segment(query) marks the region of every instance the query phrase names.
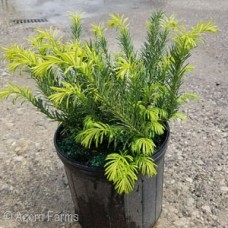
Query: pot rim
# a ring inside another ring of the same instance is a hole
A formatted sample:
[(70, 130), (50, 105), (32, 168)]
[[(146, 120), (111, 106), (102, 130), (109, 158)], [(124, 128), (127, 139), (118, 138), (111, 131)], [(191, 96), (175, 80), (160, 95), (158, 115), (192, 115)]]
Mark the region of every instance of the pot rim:
[[(64, 125), (60, 124), (55, 132), (53, 140), (54, 142), (54, 144), (57, 154), (64, 164), (68, 164), (74, 167), (85, 171), (94, 172), (99, 172), (104, 173), (104, 168), (100, 168), (87, 166), (73, 160), (67, 156), (62, 153), (62, 152), (57, 144), (57, 140), (63, 128), (63, 126)], [(166, 130), (165, 131), (165, 135), (166, 133), (165, 139), (159, 148), (155, 150), (155, 152), (152, 157), (155, 163), (159, 161), (161, 157), (165, 154), (169, 139), (170, 133), (170, 128), (168, 122), (166, 122), (165, 125)]]

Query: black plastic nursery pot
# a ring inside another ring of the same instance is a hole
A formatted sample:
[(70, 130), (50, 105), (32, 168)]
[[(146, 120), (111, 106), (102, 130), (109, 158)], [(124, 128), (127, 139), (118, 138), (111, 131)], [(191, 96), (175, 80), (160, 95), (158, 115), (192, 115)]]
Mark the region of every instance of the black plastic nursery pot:
[(63, 154), (57, 144), (62, 129), (61, 125), (57, 130), (54, 137), (54, 143), (58, 156), (63, 162), (68, 180), (71, 193), (75, 209), (75, 213), (79, 215), (79, 222), (83, 228), (150, 228), (155, 224), (159, 217), (162, 209), (163, 181), (164, 161), (164, 156), (167, 148), (170, 130), (167, 122), (165, 135), (165, 139), (160, 148), (154, 153), (153, 158), (156, 165), (157, 175), (150, 178), (141, 175), (135, 185), (134, 189), (131, 193), (119, 195), (114, 189), (113, 184), (106, 179), (103, 169), (88, 167), (72, 161)]

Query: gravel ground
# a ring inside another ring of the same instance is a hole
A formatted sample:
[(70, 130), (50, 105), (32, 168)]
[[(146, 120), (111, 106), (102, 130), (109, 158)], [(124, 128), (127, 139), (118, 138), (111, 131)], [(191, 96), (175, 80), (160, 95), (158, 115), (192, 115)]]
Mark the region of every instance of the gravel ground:
[[(206, 0), (183, 1), (173, 0), (163, 6), (168, 13), (176, 13), (177, 17), (185, 21), (190, 25), (202, 19), (213, 19), (218, 25), (220, 32), (215, 36), (208, 36), (206, 45), (201, 46), (195, 51), (190, 60), (196, 67), (196, 71), (186, 79), (184, 86), (186, 90), (195, 92), (200, 95), (200, 100), (182, 109), (189, 117), (188, 122), (171, 122), (171, 139), (166, 156), (163, 211), (157, 224), (157, 228), (172, 227), (214, 227), (223, 228), (228, 227), (228, 178), (227, 157), (228, 147), (227, 143), (228, 133), (228, 37), (228, 3), (224, 0), (217, 1), (215, 6), (214, 1)], [(0, 197), (0, 228), (20, 227), (79, 227), (79, 223), (66, 221), (57, 219), (62, 215), (73, 213), (73, 204), (71, 200), (69, 188), (63, 167), (55, 152), (52, 139), (57, 124), (50, 121), (28, 104), (18, 104), (12, 105), (10, 101), (0, 102)], [(0, 13), (0, 47), (17, 42), (22, 43), (22, 39), (33, 33), (35, 26), (29, 25), (13, 25), (8, 23), (9, 18), (14, 16)], [(133, 15), (131, 10), (123, 10), (133, 23), (133, 32), (136, 39), (136, 46), (142, 42), (144, 22), (149, 13), (149, 9), (136, 8)], [(5, 67), (5, 63), (0, 61), (0, 87), (5, 86), (8, 82), (35, 87), (33, 82), (25, 77), (11, 75)], [(99, 21), (107, 17), (107, 13), (85, 18), (85, 24), (88, 32), (88, 23), (95, 20)], [(64, 24), (48, 23), (42, 27), (53, 25), (65, 34), (67, 30)], [(113, 44), (113, 39), (111, 34), (109, 43)], [(34, 218), (35, 213), (42, 217)]]

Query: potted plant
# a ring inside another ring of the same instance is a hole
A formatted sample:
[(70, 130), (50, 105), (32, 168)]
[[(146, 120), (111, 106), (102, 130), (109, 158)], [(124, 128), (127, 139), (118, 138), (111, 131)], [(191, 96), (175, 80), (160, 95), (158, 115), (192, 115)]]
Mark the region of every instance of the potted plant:
[(188, 30), (185, 25), (178, 23), (173, 16), (168, 18), (161, 11), (155, 11), (147, 22), (147, 37), (140, 51), (135, 51), (129, 29), (127, 18), (116, 14), (112, 15), (108, 23), (110, 27), (114, 27), (118, 32), (119, 53), (112, 55), (109, 50), (105, 33), (106, 29), (104, 25), (92, 25), (93, 39), (84, 42), (80, 37), (82, 29), (80, 16), (71, 15), (73, 39), (66, 42), (53, 30), (37, 30), (38, 34), (29, 39), (30, 43), (28, 48), (18, 45), (5, 49), (5, 59), (9, 60), (8, 66), (11, 71), (19, 70), (28, 74), (37, 84), (40, 94), (35, 95), (30, 88), (10, 84), (0, 90), (0, 98), (3, 99), (13, 95), (13, 100), (21, 98), (30, 102), (39, 110), (52, 120), (58, 121), (60, 125), (55, 134), (54, 141), (58, 156), (63, 161), (68, 179), (75, 208), (83, 228), (102, 227), (152, 227), (161, 213), (164, 155), (167, 147), (169, 135), (169, 128), (168, 121), (172, 119), (185, 119), (184, 115), (178, 111), (181, 105), (192, 99), (197, 98), (195, 94), (184, 92), (180, 90), (185, 74), (193, 69), (186, 61), (197, 44), (203, 41), (202, 35), (206, 32), (216, 32), (216, 25), (211, 22), (200, 22), (194, 27)]

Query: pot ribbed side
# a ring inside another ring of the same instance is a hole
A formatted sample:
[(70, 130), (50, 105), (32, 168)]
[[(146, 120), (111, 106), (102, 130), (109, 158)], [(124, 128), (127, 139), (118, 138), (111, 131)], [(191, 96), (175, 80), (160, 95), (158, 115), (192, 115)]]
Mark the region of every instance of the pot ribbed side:
[(166, 136), (163, 143), (153, 156), (154, 161), (157, 166), (157, 174), (151, 178), (144, 176), (139, 176), (134, 189), (130, 194), (118, 195), (114, 189), (112, 183), (108, 181), (104, 175), (104, 170), (85, 166), (75, 162), (66, 157), (57, 145), (57, 141), (63, 126), (58, 127), (54, 137), (54, 142), (57, 153), (64, 165), (72, 197), (74, 203), (75, 211), (79, 216), (79, 221), (83, 228), (151, 228), (156, 222), (160, 215), (162, 208), (163, 180), (164, 164), (164, 156), (167, 148), (170, 130), (168, 124), (166, 126)]

